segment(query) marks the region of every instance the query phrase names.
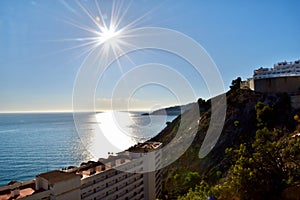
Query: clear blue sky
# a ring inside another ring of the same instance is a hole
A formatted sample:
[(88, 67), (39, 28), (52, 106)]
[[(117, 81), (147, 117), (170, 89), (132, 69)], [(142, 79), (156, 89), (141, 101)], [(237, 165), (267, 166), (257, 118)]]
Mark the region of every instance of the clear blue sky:
[[(91, 22), (77, 3), (72, 0), (0, 0), (0, 112), (17, 111), (71, 110), (73, 84), (78, 70), (84, 59), (85, 55), (81, 55), (83, 48), (70, 49), (75, 46), (82, 44), (80, 40), (74, 41), (68, 39), (89, 36), (87, 32), (71, 25), (71, 21), (90, 26)], [(152, 11), (141, 21), (140, 26), (157, 26), (177, 30), (191, 37), (204, 47), (217, 65), (224, 81), (224, 86), (228, 88), (232, 80), (238, 76), (246, 78), (251, 76), (255, 68), (262, 67), (271, 67), (274, 63), (285, 60), (292, 61), (300, 58), (300, 14), (299, 10), (300, 1), (266, 1), (262, 0), (252, 1), (232, 1), (170, 0), (166, 1), (156, 0), (141, 0), (132, 2), (124, 20), (129, 22), (149, 11)], [(135, 97), (140, 100), (160, 100), (164, 101), (163, 105), (172, 104), (174, 99), (170, 93), (155, 86), (149, 86), (142, 92), (138, 92)], [(100, 84), (97, 98), (101, 99), (109, 98), (109, 88), (116, 83), (111, 79), (117, 79), (122, 73), (112, 69), (106, 73), (113, 78), (104, 80)], [(202, 88), (203, 81), (193, 76), (193, 70), (183, 71), (194, 87)], [(82, 5), (92, 9), (95, 5), (94, 1), (80, 1)], [(206, 98), (210, 97), (204, 89), (197, 90), (197, 96)], [(105, 10), (109, 10), (109, 1), (99, 1), (99, 6)], [(174, 59), (170, 62), (175, 68), (183, 65), (182, 61)], [(151, 62), (150, 57), (138, 60), (138, 63)], [(156, 52), (154, 57), (160, 57), (160, 53)], [(124, 9), (129, 1), (124, 1)], [(106, 88), (101, 91), (101, 84)]]

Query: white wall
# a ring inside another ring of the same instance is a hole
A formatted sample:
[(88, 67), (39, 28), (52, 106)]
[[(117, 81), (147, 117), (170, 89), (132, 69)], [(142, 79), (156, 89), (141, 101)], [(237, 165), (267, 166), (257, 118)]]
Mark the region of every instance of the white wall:
[(81, 186), (80, 176), (76, 176), (78, 177), (75, 177), (66, 181), (59, 182), (53, 185), (54, 186), (50, 188), (51, 194), (51, 196), (55, 196), (55, 199), (57, 200), (61, 199), (65, 199), (80, 200), (81, 196), (80, 186)]

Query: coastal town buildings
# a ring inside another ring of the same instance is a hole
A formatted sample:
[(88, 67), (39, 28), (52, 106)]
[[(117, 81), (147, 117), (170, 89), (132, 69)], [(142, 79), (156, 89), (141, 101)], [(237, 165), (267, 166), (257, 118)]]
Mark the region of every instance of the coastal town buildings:
[(300, 59), (292, 62), (281, 62), (274, 64), (273, 68), (264, 68), (262, 67), (258, 69), (254, 70), (253, 77), (249, 78), (241, 83), (241, 89), (246, 87), (259, 92), (273, 93), (280, 92), (286, 92), (290, 94), (296, 94), (300, 93)]
[[(82, 163), (80, 167), (72, 167), (62, 170), (56, 170), (36, 175), (35, 180), (21, 183), (17, 182), (7, 186), (0, 188), (0, 200), (9, 199), (15, 199), (32, 200), (36, 199), (51, 200), (63, 200), (67, 199), (78, 200), (92, 200), (105, 199), (109, 200), (120, 199), (131, 200), (133, 199), (138, 200), (143, 199), (147, 200), (155, 199), (160, 196), (162, 191), (161, 174), (160, 170), (142, 173), (148, 168), (154, 169), (159, 169), (161, 162), (161, 152), (159, 149), (162, 143), (156, 142), (148, 142), (136, 145), (130, 149), (130, 153), (126, 151), (120, 153), (116, 156), (112, 156), (107, 159), (100, 159), (96, 162), (90, 161), (86, 163)], [(152, 156), (142, 156), (149, 152), (153, 152)]]
[(273, 68), (261, 68), (254, 70), (253, 77), (249, 78), (246, 80), (241, 82), (241, 88), (249, 88), (255, 91), (267, 93), (286, 93), (290, 95), (292, 108), (293, 107), (299, 110), (300, 106), (300, 59), (292, 62), (281, 62), (274, 64)]
[(298, 61), (290, 62), (281, 62), (274, 64), (274, 68), (260, 68), (256, 70), (254, 70), (253, 81), (254, 79), (254, 89), (255, 91), (271, 93), (282, 92), (286, 92), (290, 94), (296, 94), (300, 93), (300, 60), (296, 60)]

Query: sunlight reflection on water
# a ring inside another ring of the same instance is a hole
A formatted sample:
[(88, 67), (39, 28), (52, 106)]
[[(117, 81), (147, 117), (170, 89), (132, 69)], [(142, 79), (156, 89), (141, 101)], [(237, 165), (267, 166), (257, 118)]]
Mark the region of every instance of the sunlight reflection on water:
[[(155, 115), (141, 115), (141, 112), (131, 112), (109, 111), (105, 111), (107, 112), (97, 113), (95, 116), (97, 123), (91, 123), (88, 125), (90, 130), (101, 130), (99, 131), (94, 131), (90, 136), (88, 144), (87, 149), (92, 152), (99, 152), (94, 156), (101, 157), (107, 157), (107, 152), (112, 152), (116, 153), (122, 151), (139, 142), (143, 142), (153, 137), (161, 131), (166, 125), (166, 121), (171, 121), (177, 116)], [(106, 141), (103, 139), (103, 135), (110, 144), (109, 145), (102, 144)], [(104, 146), (112, 146), (115, 147), (110, 149), (108, 148), (104, 149)], [(97, 125), (99, 129), (93, 126)]]

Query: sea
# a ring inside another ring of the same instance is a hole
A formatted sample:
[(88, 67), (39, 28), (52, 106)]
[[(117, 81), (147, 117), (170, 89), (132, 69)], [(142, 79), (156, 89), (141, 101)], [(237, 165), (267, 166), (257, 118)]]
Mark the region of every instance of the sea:
[[(155, 136), (166, 126), (166, 122), (173, 120), (177, 116), (141, 115), (143, 112), (118, 112), (108, 111), (97, 113), (88, 113), (84, 115), (85, 120), (74, 120), (73, 113), (42, 113), (0, 114), (0, 186), (7, 185), (11, 180), (24, 181), (33, 179), (37, 174), (70, 166), (77, 166), (84, 162), (91, 160), (96, 160), (101, 157), (106, 157), (110, 154), (120, 152), (139, 142), (143, 142)], [(99, 149), (93, 147), (98, 146), (106, 146), (102, 143), (108, 143), (115, 148), (113, 152), (108, 149)], [(97, 139), (100, 134), (105, 137), (105, 141)]]

